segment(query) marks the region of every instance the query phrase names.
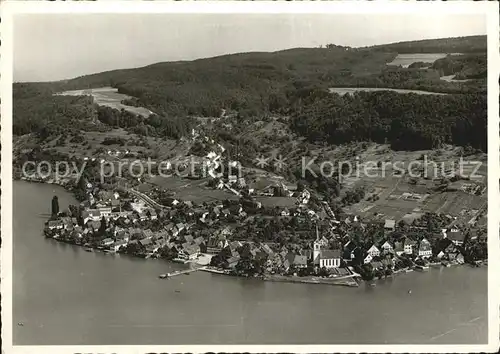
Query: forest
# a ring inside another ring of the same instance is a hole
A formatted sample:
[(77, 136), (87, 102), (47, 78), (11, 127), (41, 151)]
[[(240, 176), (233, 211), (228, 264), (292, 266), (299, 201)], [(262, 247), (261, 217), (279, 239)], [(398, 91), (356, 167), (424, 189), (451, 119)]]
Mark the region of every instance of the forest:
[(312, 90), (309, 95), (293, 107), (291, 128), (300, 135), (306, 136), (310, 141), (323, 142), (337, 145), (353, 141), (372, 141), (380, 143), (390, 142), (394, 150), (414, 150), (438, 148), (443, 144), (467, 145), (483, 151), (487, 150), (487, 97), (481, 94), (441, 95), (400, 94), (388, 91), (376, 92), (361, 92), (351, 95), (340, 96), (336, 94), (325, 95)]
[(401, 54), (410, 53), (471, 53), (486, 52), (487, 44), (487, 39), (485, 35), (479, 35), (477, 36), (473, 36), (449, 38), (435, 39), (415, 41), (410, 41), (387, 44), (368, 47), (371, 49), (379, 51), (383, 51), (396, 52)]
[[(238, 122), (276, 114), (291, 117), (290, 124), (293, 131), (313, 142), (320, 141), (335, 144), (358, 141), (390, 142), (394, 149), (427, 149), (450, 143), (486, 150), (486, 36), (467, 37), (398, 43), (366, 48), (352, 48), (332, 45), (320, 48), (298, 48), (269, 53), (241, 53), (191, 61), (159, 63), (136, 69), (118, 70), (79, 77), (75, 79), (49, 83), (15, 83), (13, 88), (14, 106), (14, 135), (35, 133), (42, 139), (59, 133), (65, 130), (104, 131), (119, 127), (141, 135), (178, 138), (190, 133), (196, 116), (219, 117), (223, 109), (238, 111)], [(147, 118), (93, 104), (91, 96), (77, 97), (53, 95), (64, 90), (91, 88), (105, 86), (116, 87), (119, 92), (132, 96), (130, 103), (148, 108), (155, 113)], [(418, 65), (408, 68), (386, 66), (401, 52), (436, 52), (452, 53), (463, 52), (467, 55), (451, 55), (437, 61), (427, 69)], [(329, 87), (355, 87), (402, 88), (445, 93), (450, 95), (429, 95), (399, 94), (387, 91), (372, 93), (362, 92), (342, 97), (328, 92)], [(453, 75), (459, 78), (475, 79), (465, 82), (449, 82), (440, 79), (440, 75)]]

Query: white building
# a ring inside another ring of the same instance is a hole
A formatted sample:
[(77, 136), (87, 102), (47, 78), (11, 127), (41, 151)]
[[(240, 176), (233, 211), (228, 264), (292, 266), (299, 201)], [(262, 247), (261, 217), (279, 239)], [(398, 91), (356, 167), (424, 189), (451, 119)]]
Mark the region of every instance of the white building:
[(380, 255), (380, 250), (374, 245), (373, 245), (368, 249), (367, 253), (371, 255), (373, 257), (371, 258), (376, 257)]

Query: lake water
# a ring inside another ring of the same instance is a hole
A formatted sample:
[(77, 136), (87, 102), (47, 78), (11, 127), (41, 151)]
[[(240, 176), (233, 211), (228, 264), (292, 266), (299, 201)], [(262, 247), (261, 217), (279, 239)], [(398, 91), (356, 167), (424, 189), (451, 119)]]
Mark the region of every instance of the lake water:
[(183, 267), (160, 260), (146, 260), (100, 253), (88, 253), (78, 247), (60, 243), (42, 237), (42, 228), (54, 194), (58, 194), (61, 210), (76, 201), (59, 187), (16, 181), (14, 185), (13, 258), (13, 345), (200, 344), (244, 344), (251, 343), (274, 344), (405, 344), (474, 344), (487, 343), (487, 268), (473, 268), (467, 267), (436, 269), (426, 273), (413, 272), (379, 282), (376, 287), (347, 288), (321, 285), (275, 283), (229, 277), (200, 272), (165, 280), (159, 280), (157, 275)]
[[(445, 58), (449, 54), (445, 53), (412, 53), (408, 54), (398, 54), (396, 58), (391, 62), (386, 65), (393, 65), (397, 66), (401, 65), (403, 67), (407, 67), (413, 63), (418, 62), (432, 63), (439, 59)], [(450, 55), (459, 55), (459, 53), (453, 53)]]
[(66, 91), (58, 94), (63, 95), (78, 96), (85, 95), (90, 93), (94, 98), (95, 103), (102, 106), (107, 106), (119, 110), (123, 109), (137, 115), (141, 115), (146, 118), (153, 113), (153, 112), (143, 107), (139, 107), (129, 106), (121, 103), (123, 100), (132, 98), (133, 97), (124, 94), (118, 93), (118, 89), (110, 87), (104, 87), (100, 88), (96, 88), (89, 90), (80, 90)]
[(343, 87), (336, 87), (334, 88), (329, 88), (329, 93), (336, 93), (340, 95), (344, 95), (348, 93), (351, 94), (361, 91), (369, 92), (384, 91), (392, 91), (404, 94), (413, 93), (417, 94), (432, 95), (447, 95), (444, 93), (432, 92), (428, 91), (418, 90), (400, 89), (386, 88), (365, 88), (359, 87), (361, 88)]

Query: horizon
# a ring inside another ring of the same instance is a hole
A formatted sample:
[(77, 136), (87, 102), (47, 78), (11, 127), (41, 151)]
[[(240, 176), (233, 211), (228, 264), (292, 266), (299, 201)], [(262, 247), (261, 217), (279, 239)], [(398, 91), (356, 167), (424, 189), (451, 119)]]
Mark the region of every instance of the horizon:
[[(83, 76), (118, 70), (139, 68), (159, 63), (170, 62), (191, 61), (241, 53), (264, 52), (276, 52), (299, 48), (317, 48), (321, 45), (332, 44), (356, 48), (410, 41), (486, 35), (486, 18), (481, 15), (437, 15), (399, 14), (395, 15), (331, 14), (270, 15), (252, 14), (147, 14), (119, 15), (115, 14), (53, 15), (18, 15), (14, 21), (14, 83), (64, 81)], [(33, 52), (43, 52), (44, 56), (33, 56)]]

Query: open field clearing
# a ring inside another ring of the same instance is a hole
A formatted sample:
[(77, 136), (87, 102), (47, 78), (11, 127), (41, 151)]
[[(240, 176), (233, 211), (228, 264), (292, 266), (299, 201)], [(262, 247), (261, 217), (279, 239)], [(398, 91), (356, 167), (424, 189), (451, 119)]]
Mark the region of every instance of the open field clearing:
[[(391, 65), (398, 66), (400, 65), (405, 68), (409, 67), (412, 63), (419, 62), (429, 63), (430, 64), (439, 59), (445, 58), (449, 54), (445, 53), (413, 53), (409, 54), (398, 54), (396, 58), (391, 62), (386, 65)], [(458, 55), (457, 53), (453, 53), (453, 55)]]
[(290, 208), (296, 205), (296, 198), (288, 197), (275, 197), (257, 196), (259, 197), (255, 197), (255, 200), (262, 203), (262, 206), (267, 207), (277, 207), (275, 206)]
[(92, 95), (95, 103), (102, 106), (107, 106), (119, 110), (123, 109), (137, 115), (140, 115), (146, 118), (154, 112), (151, 111), (143, 107), (139, 107), (129, 106), (121, 103), (123, 100), (132, 98), (133, 97), (124, 94), (118, 93), (118, 89), (110, 87), (104, 87), (88, 90), (79, 90), (65, 91), (57, 95), (79, 96), (88, 95)]
[(362, 87), (358, 88), (346, 87), (335, 87), (333, 88), (329, 88), (329, 92), (336, 93), (340, 95), (351, 94), (362, 91), (368, 92), (385, 91), (392, 91), (404, 94), (414, 93), (415, 94), (441, 95), (446, 95), (446, 93), (442, 93), (434, 92), (419, 90), (399, 89), (389, 88), (368, 88)]
[(208, 188), (206, 186), (207, 179), (192, 179), (182, 178), (174, 176), (170, 177), (166, 177), (156, 176), (149, 180), (148, 183), (143, 184), (139, 187), (139, 191), (145, 192), (154, 188), (157, 187), (170, 190), (174, 192), (174, 197), (184, 200), (187, 200), (198, 203), (218, 201), (222, 201), (227, 199), (232, 200), (239, 199), (236, 195), (226, 190), (220, 190)]

